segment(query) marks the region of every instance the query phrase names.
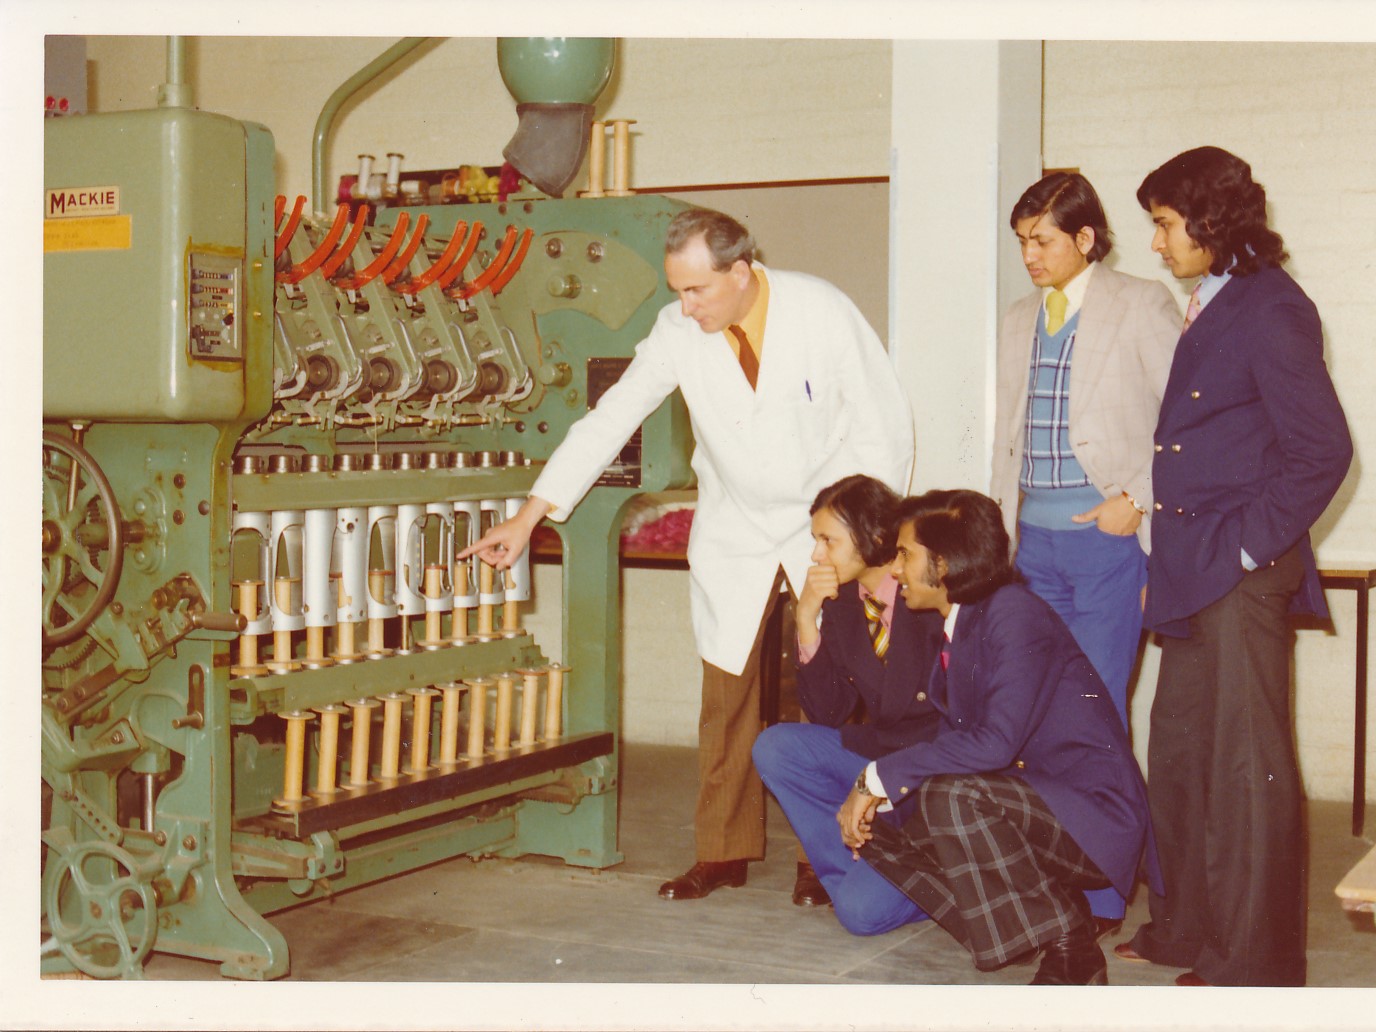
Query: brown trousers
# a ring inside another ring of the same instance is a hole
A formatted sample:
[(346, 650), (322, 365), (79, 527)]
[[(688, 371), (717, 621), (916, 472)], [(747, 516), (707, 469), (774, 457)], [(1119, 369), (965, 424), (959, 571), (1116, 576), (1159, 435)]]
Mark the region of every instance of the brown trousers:
[(765, 850), (765, 790), (752, 763), (751, 748), (761, 729), (761, 656), (764, 631), (774, 609), (787, 601), (780, 590), (788, 584), (781, 568), (777, 575), (757, 630), (745, 668), (740, 675), (732, 675), (704, 660), (699, 735), (699, 791), (695, 819), (697, 861), (717, 861), (764, 858)]

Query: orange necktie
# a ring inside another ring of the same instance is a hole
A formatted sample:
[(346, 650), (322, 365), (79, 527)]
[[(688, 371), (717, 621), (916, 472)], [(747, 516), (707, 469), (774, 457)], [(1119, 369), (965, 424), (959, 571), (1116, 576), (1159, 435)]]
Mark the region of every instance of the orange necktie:
[(759, 367), (758, 359), (743, 329), (739, 325), (731, 324), (728, 329), (738, 343), (740, 366), (752, 390), (756, 389)]

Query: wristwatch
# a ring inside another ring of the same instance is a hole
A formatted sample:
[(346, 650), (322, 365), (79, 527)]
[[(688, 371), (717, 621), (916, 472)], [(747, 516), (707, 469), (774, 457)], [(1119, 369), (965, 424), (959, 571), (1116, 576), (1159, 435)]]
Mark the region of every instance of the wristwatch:
[(1124, 490), (1121, 495), (1140, 513), (1144, 515), (1147, 514), (1148, 510), (1145, 506), (1141, 504), (1125, 490)]
[(863, 768), (860, 772), (854, 784), (854, 788), (857, 793), (867, 796), (873, 796), (873, 793), (869, 790), (866, 779), (867, 768)]

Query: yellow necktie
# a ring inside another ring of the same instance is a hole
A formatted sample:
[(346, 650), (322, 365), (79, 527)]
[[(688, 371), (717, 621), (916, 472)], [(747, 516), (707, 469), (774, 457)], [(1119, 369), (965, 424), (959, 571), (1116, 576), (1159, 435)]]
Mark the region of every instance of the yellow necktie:
[(1068, 297), (1059, 289), (1053, 289), (1048, 295), (1045, 302), (1046, 312), (1046, 327), (1048, 333), (1055, 334), (1063, 326), (1068, 303)]
[(882, 660), (886, 653), (889, 642), (889, 630), (883, 626), (882, 615), (887, 605), (873, 596), (868, 596), (863, 599), (863, 604), (868, 623), (868, 631), (876, 656)]

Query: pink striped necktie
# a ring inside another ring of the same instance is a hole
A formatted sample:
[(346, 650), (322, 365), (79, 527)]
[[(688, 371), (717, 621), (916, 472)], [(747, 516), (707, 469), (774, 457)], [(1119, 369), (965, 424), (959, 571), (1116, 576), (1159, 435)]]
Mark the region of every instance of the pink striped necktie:
[(1202, 284), (1202, 280), (1193, 290), (1187, 307), (1187, 311), (1182, 329), (1182, 334), (1186, 332), (1201, 312), (1202, 306), (1199, 300), (1199, 295)]

